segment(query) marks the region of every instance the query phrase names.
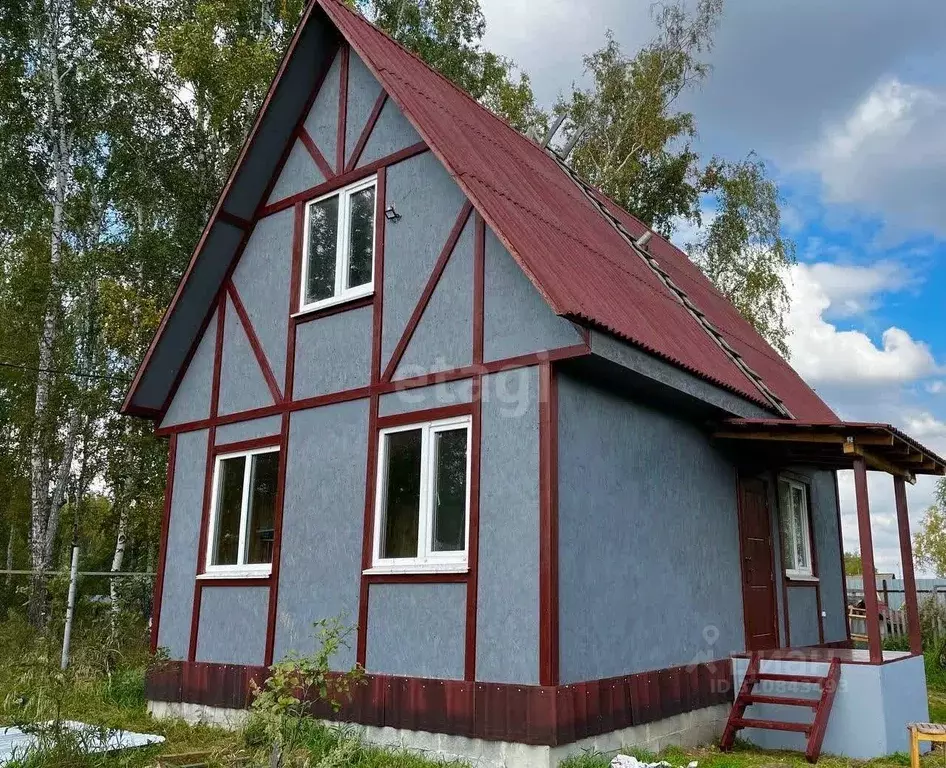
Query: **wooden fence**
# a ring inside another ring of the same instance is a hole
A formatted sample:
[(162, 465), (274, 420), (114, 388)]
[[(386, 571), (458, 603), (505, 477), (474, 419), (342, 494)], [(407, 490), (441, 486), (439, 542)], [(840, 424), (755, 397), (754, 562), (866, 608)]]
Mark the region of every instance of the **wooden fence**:
[[(905, 606), (905, 590), (896, 581), (890, 582), (884, 578), (877, 583), (878, 601), (880, 605), (880, 627), (882, 641), (888, 639), (901, 639), (905, 642), (909, 642), (909, 629)], [(864, 592), (862, 588), (849, 588), (847, 593), (848, 613), (852, 641), (867, 643), (866, 610), (860, 606), (863, 602)], [(929, 589), (918, 588), (917, 594), (921, 609), (925, 601), (934, 600), (945, 610), (933, 611), (930, 617), (932, 635), (937, 639), (946, 636), (946, 625), (943, 620), (946, 609), (946, 586), (936, 585)]]

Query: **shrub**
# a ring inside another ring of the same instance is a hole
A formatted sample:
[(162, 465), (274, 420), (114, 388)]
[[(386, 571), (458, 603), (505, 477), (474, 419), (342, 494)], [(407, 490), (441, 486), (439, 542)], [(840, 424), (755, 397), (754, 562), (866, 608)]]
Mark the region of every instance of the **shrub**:
[(246, 731), (247, 746), (257, 747), (272, 746), (274, 756), (273, 763), (280, 762), (280, 756), (293, 760), (293, 755), (300, 750), (324, 752), (322, 748), (313, 751), (313, 743), (326, 739), (326, 729), (318, 722), (307, 718), (314, 702), (322, 702), (337, 712), (351, 696), (352, 688), (364, 681), (364, 670), (358, 665), (342, 673), (331, 671), (331, 660), (341, 649), (349, 647), (347, 640), (354, 628), (344, 626), (340, 617), (315, 622), (316, 650), (310, 656), (292, 652), (283, 660), (270, 667), (270, 674), (261, 687), (252, 681), (252, 716)]

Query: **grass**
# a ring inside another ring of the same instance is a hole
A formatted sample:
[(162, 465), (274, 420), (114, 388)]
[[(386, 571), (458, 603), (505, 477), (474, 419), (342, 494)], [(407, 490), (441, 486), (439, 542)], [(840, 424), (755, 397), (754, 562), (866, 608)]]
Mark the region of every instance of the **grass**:
[[(142, 627), (129, 627), (125, 636), (137, 638), (119, 648), (109, 648), (95, 628), (79, 631), (72, 666), (65, 676), (58, 672), (58, 639), (38, 640), (22, 621), (0, 622), (0, 726), (49, 719), (55, 715), (101, 726), (163, 735), (165, 744), (107, 755), (85, 755), (72, 739), (61, 739), (56, 747), (34, 755), (8, 768), (152, 768), (161, 756), (190, 753), (206, 753), (209, 768), (227, 768), (240, 764), (268, 766), (271, 750), (261, 726), (252, 724), (241, 732), (191, 725), (179, 720), (153, 720), (146, 709), (143, 674), (148, 660)], [(363, 745), (348, 731), (307, 720), (302, 724), (298, 750), (284, 758), (284, 765), (308, 765), (317, 768), (435, 768), (444, 766), (407, 752), (397, 752)], [(808, 765), (800, 753), (761, 751), (741, 742), (731, 753), (722, 753), (715, 747), (684, 750), (673, 746), (656, 755), (633, 748), (624, 751), (646, 761), (664, 760), (680, 768), (695, 760), (701, 768), (801, 768)], [(946, 722), (946, 675), (937, 652), (927, 658), (931, 721)], [(900, 754), (864, 763), (824, 754), (818, 764), (824, 768), (858, 765), (864, 768), (892, 768), (909, 765), (908, 757)], [(611, 756), (589, 753), (567, 760), (563, 768), (608, 768)], [(924, 766), (946, 766), (942, 750), (924, 758)]]
[[(37, 752), (4, 768), (152, 768), (160, 757), (189, 753), (208, 753), (202, 760), (211, 768), (228, 768), (239, 765), (268, 766), (272, 750), (264, 741), (261, 728), (250, 725), (244, 732), (235, 732), (207, 726), (193, 726), (181, 720), (152, 719), (146, 708), (144, 674), (148, 659), (142, 627), (132, 628), (129, 635), (138, 639), (112, 650), (102, 641), (102, 632), (87, 628), (76, 635), (74, 656), (67, 674), (58, 673), (59, 644), (53, 632), (48, 642), (37, 638), (22, 621), (12, 620), (0, 624), (0, 727), (42, 721), (58, 716), (104, 727), (164, 735), (165, 744), (105, 755), (85, 755), (74, 738), (62, 738), (55, 747)], [(319, 768), (443, 768), (444, 763), (425, 760), (416, 755), (362, 745), (347, 729), (327, 727), (313, 720), (303, 722), (296, 752), (284, 757), (283, 765), (307, 765)]]
[[(664, 760), (675, 766), (682, 768), (692, 761), (697, 761), (700, 768), (800, 768), (809, 765), (801, 754), (788, 752), (762, 751), (739, 742), (731, 753), (722, 753), (717, 748), (687, 749), (669, 747), (657, 755), (643, 750), (633, 749), (626, 751), (644, 762), (655, 762)], [(896, 755), (872, 761), (861, 761), (824, 755), (818, 761), (819, 768), (846, 768), (855, 765), (865, 768), (901, 768), (910, 764), (909, 757), (905, 755)], [(609, 768), (610, 757), (598, 754), (586, 754), (566, 761), (562, 768)], [(928, 758), (929, 766), (937, 765), (936, 758)]]

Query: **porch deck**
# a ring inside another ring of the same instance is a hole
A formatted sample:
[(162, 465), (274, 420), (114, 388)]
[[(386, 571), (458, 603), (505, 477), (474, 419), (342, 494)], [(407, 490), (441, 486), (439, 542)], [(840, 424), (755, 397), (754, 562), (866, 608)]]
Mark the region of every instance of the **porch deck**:
[[(753, 654), (763, 660), (782, 661), (794, 661), (812, 663), (827, 663), (834, 659), (838, 659), (841, 664), (875, 664), (879, 662), (871, 662), (870, 653), (867, 649), (853, 649), (814, 647), (802, 647), (798, 648), (784, 648), (762, 651), (733, 654), (733, 658), (748, 659)], [(881, 664), (887, 664), (914, 656), (911, 652), (883, 650)]]

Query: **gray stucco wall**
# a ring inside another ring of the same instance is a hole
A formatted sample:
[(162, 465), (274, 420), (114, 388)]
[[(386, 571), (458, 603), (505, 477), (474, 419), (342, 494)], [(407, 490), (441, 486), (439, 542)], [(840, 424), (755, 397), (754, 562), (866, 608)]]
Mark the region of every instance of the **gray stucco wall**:
[(219, 414), (237, 413), (274, 404), (273, 398), (237, 313), (228, 296), (227, 301), (220, 379)]
[(202, 589), (196, 660), (231, 664), (260, 665), (264, 663), (269, 591), (267, 587), (209, 587)]
[(486, 236), (484, 289), (484, 357), (486, 361), (495, 360), (577, 344), (582, 339), (569, 321), (556, 316), (538, 291), (491, 230), (487, 227)]
[(209, 418), (210, 411), (217, 324), (217, 314), (215, 310), (176, 393), (169, 406), (161, 425), (163, 427)]
[(468, 366), (472, 363), (473, 273), (473, 244), (474, 220), (470, 217), (406, 349), (395, 374), (394, 379), (404, 379), (429, 373)]
[(787, 601), (791, 647), (797, 647), (816, 645), (820, 643), (817, 615), (817, 596), (815, 588), (807, 585), (795, 585), (789, 587), (787, 591)]
[(392, 100), (388, 99), (381, 112), (377, 123), (366, 144), (358, 165), (365, 165), (419, 142), (421, 138), (414, 128)]
[(334, 167), (336, 157), (338, 112), (340, 80), (340, 55), (336, 54), (317, 96), (304, 122), (305, 128), (327, 161), (330, 166)]
[(215, 430), (215, 444), (219, 445), (279, 435), (281, 427), (281, 416), (272, 416), (264, 418), (220, 426)]
[(380, 85), (367, 68), (364, 63), (355, 52), (351, 51), (349, 60), (348, 95), (346, 118), (346, 164), (350, 161), (352, 153), (368, 120), (381, 89)]
[(817, 548), (822, 609), (825, 614), (823, 621), (825, 643), (847, 639), (846, 620), (846, 600), (843, 583), (843, 565), (841, 550), (838, 512), (833, 473), (828, 471), (811, 472), (812, 483), (811, 490), (813, 509), (814, 536)]
[(366, 671), (373, 673), (449, 679), (464, 679), (466, 584), (388, 584), (371, 585), (369, 593), (369, 613), (367, 642)]
[[(286, 351), (289, 309), (289, 287), (290, 283), (294, 216), (292, 209), (259, 220), (233, 275), (233, 281), (265, 355), (278, 383), (281, 388), (285, 375)], [(228, 313), (228, 325), (231, 319)]]
[[(463, 194), (434, 155), (428, 152), (389, 168), (387, 176), (387, 204), (394, 206), (402, 218), (385, 227), (385, 262), (382, 340), (382, 367), (387, 365), (393, 350), (403, 333), (465, 200)], [(374, 132), (381, 129), (380, 122)]]
[(472, 398), (472, 380), (468, 379), (440, 383), (429, 386), (392, 392), (381, 396), (379, 404), (379, 415), (384, 416), (471, 402)]
[(208, 435), (208, 430), (179, 434), (178, 439), (164, 575), (164, 581), (158, 639), (158, 645), (167, 649), (170, 658), (176, 660), (186, 659), (188, 654), (199, 534), (202, 509)]
[[(277, 661), (291, 649), (306, 653), (313, 648), (313, 621), (340, 616), (349, 627), (357, 623), (360, 582), (368, 416), (369, 404), (366, 399), (297, 412), (291, 416), (287, 468), (280, 576), (274, 654)], [(343, 651), (333, 662), (339, 669), (349, 667), (354, 661), (354, 648)]]
[(267, 202), (272, 203), (294, 195), (324, 182), (325, 178), (307, 150), (300, 140), (296, 140), (281, 172)]
[(735, 469), (696, 427), (561, 374), (559, 378), (559, 565), (561, 676), (563, 683), (603, 678), (723, 657), (744, 647)]
[[(514, 402), (498, 396), (486, 397), (482, 407), (482, 435), (476, 677), (482, 681), (538, 684), (538, 585), (539, 505), (538, 380), (537, 369), (529, 368), (514, 372), (521, 382), (516, 386), (522, 397)], [(487, 376), (484, 381), (484, 393), (512, 390), (497, 376)]]
[(308, 322), (298, 326), (297, 330), (293, 393), (295, 400), (366, 386), (370, 383), (373, 312), (372, 307), (363, 307)]

